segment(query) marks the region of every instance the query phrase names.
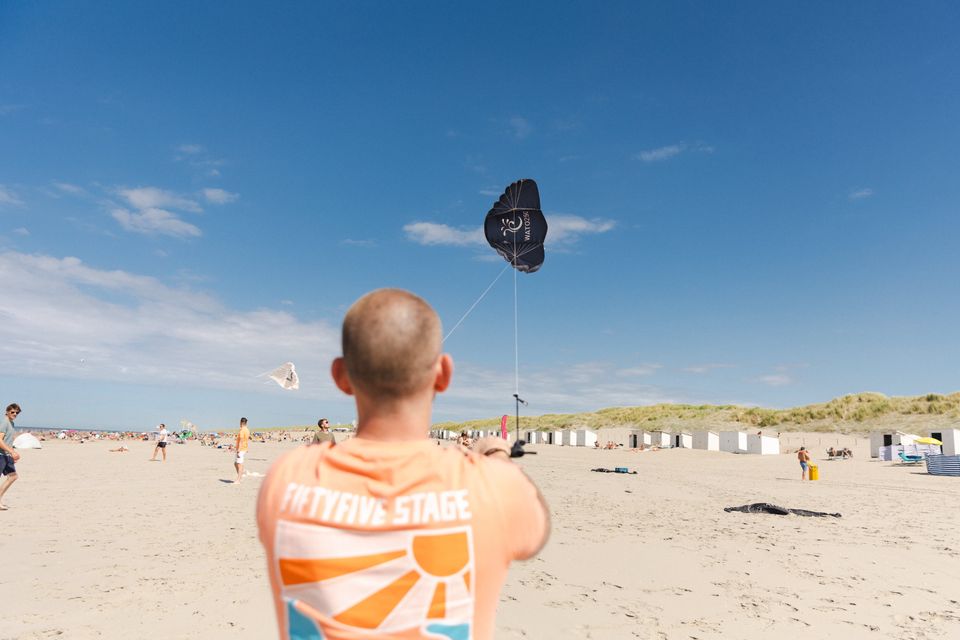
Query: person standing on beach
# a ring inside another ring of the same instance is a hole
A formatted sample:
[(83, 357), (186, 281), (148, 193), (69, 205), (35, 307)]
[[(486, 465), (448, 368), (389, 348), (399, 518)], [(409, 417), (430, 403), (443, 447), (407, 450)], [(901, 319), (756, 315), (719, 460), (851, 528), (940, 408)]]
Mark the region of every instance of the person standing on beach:
[(493, 639), (497, 601), (511, 561), (535, 556), (549, 537), (549, 512), (537, 488), (509, 458), (507, 442), (496, 438), (479, 442), (474, 452), (435, 446), (428, 437), (434, 396), (448, 388), (454, 370), (451, 356), (441, 353), (442, 332), (438, 315), (424, 300), (404, 290), (382, 289), (363, 296), (347, 311), (342, 328), (342, 356), (332, 361), (331, 374), (338, 389), (355, 398), (358, 420), (356, 436), (335, 446), (326, 443), (296, 449), (282, 456), (269, 471), (260, 490), (257, 509), (259, 536), (265, 551), (281, 638), (381, 638), (448, 637)]
[(16, 434), (14, 421), (21, 412), (20, 405), (13, 403), (8, 406), (3, 420), (0, 424), (0, 473), (3, 477), (0, 486), (0, 512), (10, 509), (3, 501), (3, 497), (18, 477), (15, 464), (20, 458), (19, 453), (14, 449), (13, 444)]
[(158, 437), (153, 454), (150, 461), (155, 461), (158, 450), (162, 453), (162, 459), (165, 463), (166, 457), (166, 452), (168, 432), (164, 424), (162, 423), (158, 426), (159, 428)]
[(810, 456), (808, 452), (805, 447), (801, 447), (797, 455), (801, 468), (801, 480), (808, 480), (808, 474), (809, 464), (811, 460)]
[(250, 436), (247, 424), (247, 417), (242, 417), (240, 421), (240, 428), (237, 435), (235, 446), (236, 453), (235, 462), (235, 468), (237, 475), (235, 483), (239, 483), (241, 481), (243, 474), (245, 455), (248, 449)]
[(323, 442), (329, 442), (335, 445), (336, 441), (335, 436), (329, 431), (329, 421), (325, 418), (321, 418), (318, 422), (318, 430), (315, 434), (311, 444), (319, 444)]

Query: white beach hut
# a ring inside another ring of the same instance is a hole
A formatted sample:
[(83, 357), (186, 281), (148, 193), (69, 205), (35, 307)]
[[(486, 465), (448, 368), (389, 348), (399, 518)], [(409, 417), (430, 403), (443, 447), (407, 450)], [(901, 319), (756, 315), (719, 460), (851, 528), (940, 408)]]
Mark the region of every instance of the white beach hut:
[(672, 434), (672, 443), (675, 448), (693, 448), (693, 435), (685, 432), (679, 432), (681, 433)]
[(747, 433), (740, 431), (725, 431), (720, 433), (720, 451), (736, 453), (747, 453)]
[(779, 438), (771, 436), (767, 436), (756, 434), (752, 434), (748, 436), (748, 443), (747, 452), (751, 454), (768, 455), (780, 455), (780, 445)]
[(943, 455), (953, 456), (960, 455), (960, 429), (945, 428), (939, 429), (930, 429), (929, 436), (942, 442), (942, 449)]
[(546, 444), (557, 445), (561, 445), (563, 442), (563, 431), (559, 430), (549, 431), (544, 433), (546, 437), (545, 442)]
[(574, 440), (571, 446), (588, 447), (593, 448), (598, 440), (598, 434), (592, 430), (584, 429), (574, 431), (573, 434)]
[(561, 444), (565, 446), (576, 446), (576, 431), (569, 429), (562, 431), (562, 437)]
[(879, 457), (879, 451), (881, 447), (901, 445), (912, 445), (920, 436), (897, 431), (889, 431), (885, 432), (878, 431), (870, 433), (870, 454), (873, 459)]
[(671, 446), (672, 442), (671, 434), (663, 431), (657, 431), (651, 433), (652, 446), (667, 448)]
[(695, 432), (692, 437), (692, 448), (701, 450), (720, 451), (720, 436), (718, 432), (706, 431), (702, 431), (700, 432)]

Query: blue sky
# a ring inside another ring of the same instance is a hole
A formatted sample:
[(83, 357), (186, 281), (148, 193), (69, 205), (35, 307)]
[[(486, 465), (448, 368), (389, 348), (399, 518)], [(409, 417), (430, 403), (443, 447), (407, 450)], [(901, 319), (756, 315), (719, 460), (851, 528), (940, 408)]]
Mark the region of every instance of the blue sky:
[[(794, 406), (865, 390), (901, 395), (960, 390), (957, 247), (960, 194), (960, 11), (954, 3), (609, 3), (601, 10), (589, 3), (295, 3), (109, 3), (39, 2), (0, 5), (0, 322), (0, 401), (23, 404), (22, 426), (146, 427), (188, 419), (206, 429), (232, 426), (244, 414), (257, 426), (352, 420), (352, 403), (329, 382), (328, 363), (339, 351), (339, 322), (350, 303), (369, 289), (398, 285), (426, 296), (451, 328), (506, 264), (479, 237), (483, 216), (507, 184), (522, 177), (537, 179), (550, 229), (543, 269), (518, 280), (520, 389), (535, 414), (669, 401)], [(513, 412), (513, 276), (507, 272), (446, 343), (457, 364), (454, 385), (437, 403), (435, 419), (467, 419)], [(290, 359), (297, 364), (303, 386), (289, 393), (256, 376)]]

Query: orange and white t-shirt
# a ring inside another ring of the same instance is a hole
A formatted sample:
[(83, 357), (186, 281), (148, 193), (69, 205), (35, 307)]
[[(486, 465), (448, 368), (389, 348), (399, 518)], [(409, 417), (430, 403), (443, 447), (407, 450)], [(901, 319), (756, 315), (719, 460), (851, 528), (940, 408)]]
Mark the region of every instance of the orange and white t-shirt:
[(380, 442), (354, 438), (332, 447), (329, 443), (299, 448), (283, 456), (270, 470), (260, 491), (257, 512), (259, 535), (266, 552), (281, 638), (285, 640), (341, 640), (367, 638), (483, 640), (493, 638), (496, 603), (511, 560), (526, 559), (538, 551), (547, 532), (548, 516), (532, 483), (513, 462), (436, 446), (433, 441)]

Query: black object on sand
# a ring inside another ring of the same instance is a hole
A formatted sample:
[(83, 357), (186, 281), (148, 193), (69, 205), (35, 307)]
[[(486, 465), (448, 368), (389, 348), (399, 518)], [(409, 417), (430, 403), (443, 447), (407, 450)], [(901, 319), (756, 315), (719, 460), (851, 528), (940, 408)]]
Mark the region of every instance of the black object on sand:
[(517, 439), (511, 447), (510, 458), (517, 458), (521, 457), (525, 455), (536, 455), (537, 452), (533, 451), (525, 451), (523, 447), (523, 442)]
[(829, 513), (812, 511), (800, 509), (785, 508), (768, 503), (751, 503), (753, 504), (744, 505), (737, 507), (728, 507), (724, 508), (725, 512), (764, 513), (780, 515), (787, 515), (791, 514), (810, 517), (833, 517), (838, 518), (842, 517), (840, 513)]

